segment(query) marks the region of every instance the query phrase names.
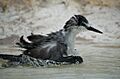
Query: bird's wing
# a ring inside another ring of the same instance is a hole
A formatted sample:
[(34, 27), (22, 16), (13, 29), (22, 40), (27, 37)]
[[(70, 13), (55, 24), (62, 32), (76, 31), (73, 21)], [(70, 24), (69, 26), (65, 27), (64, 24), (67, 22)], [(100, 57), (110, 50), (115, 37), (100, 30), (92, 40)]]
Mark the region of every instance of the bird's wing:
[(29, 36), (27, 36), (28, 40), (32, 42), (30, 43), (23, 38), (23, 36), (20, 37), (20, 42), (15, 43), (21, 47), (21, 48), (30, 49), (34, 48), (38, 46), (43, 45), (41, 44), (48, 40), (47, 38), (49, 37), (42, 35), (36, 35), (32, 34)]
[(41, 41), (41, 42), (47, 38), (47, 36), (41, 35), (36, 35), (32, 34), (29, 36), (27, 36), (28, 40), (34, 43), (37, 42)]

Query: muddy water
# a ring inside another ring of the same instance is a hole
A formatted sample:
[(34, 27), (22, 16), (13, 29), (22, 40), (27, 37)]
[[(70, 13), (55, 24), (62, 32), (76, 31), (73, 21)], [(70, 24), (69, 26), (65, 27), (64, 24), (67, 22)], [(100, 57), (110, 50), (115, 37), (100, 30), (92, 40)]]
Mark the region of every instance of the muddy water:
[[(64, 65), (60, 66), (46, 67), (42, 68), (44, 67), (35, 68), (29, 67), (22, 67), (10, 68), (0, 69), (0, 79), (120, 79), (120, 46), (116, 44), (99, 44), (85, 43), (87, 44), (78, 43), (76, 46), (76, 47), (80, 53), (77, 54), (83, 56), (84, 62), (85, 63), (73, 65)], [(8, 53), (9, 50), (11, 51), (12, 50), (12, 55), (13, 53), (13, 52), (17, 54), (16, 51), (19, 49), (13, 49), (13, 51), (11, 47), (11, 49), (7, 47), (0, 46), (0, 53), (2, 53), (2, 51), (6, 53)], [(7, 48), (8, 50), (6, 50)]]

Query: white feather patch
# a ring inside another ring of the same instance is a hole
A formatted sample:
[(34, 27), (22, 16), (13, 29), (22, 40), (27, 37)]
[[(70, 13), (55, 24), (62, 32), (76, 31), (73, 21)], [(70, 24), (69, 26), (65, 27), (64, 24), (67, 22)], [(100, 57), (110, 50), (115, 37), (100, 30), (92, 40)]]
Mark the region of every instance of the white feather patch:
[(31, 43), (33, 42), (29, 40), (28, 41), (27, 37), (24, 36), (23, 38), (26, 42)]

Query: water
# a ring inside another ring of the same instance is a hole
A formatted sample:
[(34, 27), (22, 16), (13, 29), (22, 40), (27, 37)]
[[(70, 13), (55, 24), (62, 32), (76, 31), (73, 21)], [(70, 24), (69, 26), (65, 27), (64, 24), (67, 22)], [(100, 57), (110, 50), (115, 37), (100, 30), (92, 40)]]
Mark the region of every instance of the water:
[[(29, 67), (22, 67), (10, 68), (0, 69), (0, 79), (120, 79), (120, 47), (118, 45), (114, 44), (95, 44), (93, 43), (85, 44), (78, 42), (76, 46), (80, 53), (77, 53), (82, 56), (84, 60), (84, 63), (80, 64), (70, 65), (54, 66), (50, 67), (41, 67), (37, 68)], [(3, 50), (0, 50), (5, 52), (5, 48), (4, 50), (1, 46), (0, 48)], [(15, 52), (17, 54), (15, 51), (18, 51), (14, 49), (15, 50), (11, 52)], [(9, 50), (11, 50), (10, 48)]]

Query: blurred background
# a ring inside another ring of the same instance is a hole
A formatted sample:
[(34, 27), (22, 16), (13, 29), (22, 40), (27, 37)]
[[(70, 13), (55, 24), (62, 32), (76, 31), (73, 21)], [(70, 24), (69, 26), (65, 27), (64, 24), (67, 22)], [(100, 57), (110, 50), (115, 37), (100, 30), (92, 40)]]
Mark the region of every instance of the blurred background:
[(53, 32), (62, 28), (67, 20), (72, 16), (76, 14), (80, 14), (85, 16), (88, 19), (92, 26), (97, 28), (104, 32), (104, 34), (102, 35), (91, 32), (85, 32), (78, 34), (79, 38), (82, 38), (91, 40), (95, 42), (105, 42), (109, 43), (113, 42), (117, 44), (119, 43), (120, 45), (120, 0), (0, 0), (0, 44), (14, 44), (22, 34), (26, 36), (31, 34), (31, 32), (35, 33), (36, 34), (46, 34), (52, 32)]

